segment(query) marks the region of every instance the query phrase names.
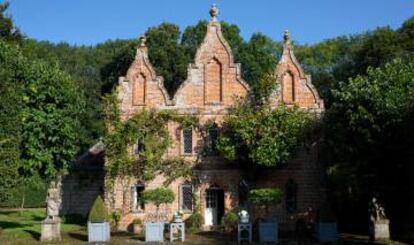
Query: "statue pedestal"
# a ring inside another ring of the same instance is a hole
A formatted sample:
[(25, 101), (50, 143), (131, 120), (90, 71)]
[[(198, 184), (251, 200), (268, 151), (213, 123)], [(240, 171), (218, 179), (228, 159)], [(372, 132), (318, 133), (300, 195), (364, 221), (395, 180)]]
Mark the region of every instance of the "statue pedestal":
[(56, 217), (55, 219), (50, 219), (48, 218), (43, 221), (41, 225), (41, 236), (40, 240), (43, 241), (59, 241), (61, 240), (61, 236), (60, 229), (61, 222), (60, 218)]
[(383, 220), (376, 221), (371, 223), (370, 232), (370, 236), (371, 240), (389, 239), (390, 238), (389, 225), (389, 220), (387, 219)]

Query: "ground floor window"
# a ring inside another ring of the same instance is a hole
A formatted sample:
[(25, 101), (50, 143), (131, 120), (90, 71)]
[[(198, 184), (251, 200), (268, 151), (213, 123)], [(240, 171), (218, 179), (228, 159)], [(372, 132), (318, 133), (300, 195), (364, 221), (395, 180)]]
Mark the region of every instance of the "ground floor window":
[(293, 179), (289, 179), (286, 184), (285, 187), (285, 194), (286, 200), (285, 198), (286, 204), (285, 202), (287, 212), (292, 213), (296, 211), (297, 209), (297, 185)]
[(142, 197), (142, 194), (145, 189), (145, 185), (141, 184), (138, 184), (131, 187), (131, 204), (132, 208), (131, 208), (133, 212), (143, 212), (145, 208), (145, 204)]
[(192, 211), (193, 209), (193, 192), (192, 185), (190, 184), (184, 184), (182, 185), (181, 186), (181, 209), (185, 211)]

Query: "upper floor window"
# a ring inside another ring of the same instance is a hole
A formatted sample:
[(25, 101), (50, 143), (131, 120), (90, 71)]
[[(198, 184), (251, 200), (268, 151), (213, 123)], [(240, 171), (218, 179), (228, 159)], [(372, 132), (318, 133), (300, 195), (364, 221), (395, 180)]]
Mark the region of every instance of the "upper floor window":
[(182, 133), (183, 141), (182, 139), (183, 145), (183, 153), (186, 154), (192, 154), (193, 149), (193, 145), (192, 128), (190, 127), (184, 127)]
[(144, 140), (142, 138), (138, 138), (135, 144), (134, 145), (134, 153), (137, 157), (138, 156), (145, 150)]
[(210, 154), (216, 154), (217, 150), (217, 142), (219, 131), (218, 132), (218, 127), (216, 123), (213, 123), (208, 129), (208, 149)]
[(185, 211), (192, 211), (193, 207), (193, 194), (192, 185), (190, 184), (182, 184), (181, 187), (181, 209)]

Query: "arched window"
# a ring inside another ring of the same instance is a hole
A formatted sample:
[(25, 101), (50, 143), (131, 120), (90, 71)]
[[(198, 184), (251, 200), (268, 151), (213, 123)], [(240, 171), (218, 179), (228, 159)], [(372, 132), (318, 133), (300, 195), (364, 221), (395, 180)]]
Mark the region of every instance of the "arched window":
[(292, 213), (296, 211), (297, 209), (297, 185), (293, 179), (289, 179), (286, 184), (285, 187), (285, 200), (286, 208), (287, 212)]
[(135, 78), (133, 82), (133, 105), (145, 105), (146, 89), (146, 80), (145, 76), (141, 73), (139, 73)]
[(208, 104), (216, 104), (221, 102), (222, 100), (222, 66), (220, 62), (215, 58), (213, 58), (206, 64), (205, 79), (205, 103)]
[(294, 102), (295, 100), (295, 86), (294, 79), (293, 75), (289, 72), (287, 72), (283, 75), (282, 86), (282, 92), (283, 102), (290, 104)]

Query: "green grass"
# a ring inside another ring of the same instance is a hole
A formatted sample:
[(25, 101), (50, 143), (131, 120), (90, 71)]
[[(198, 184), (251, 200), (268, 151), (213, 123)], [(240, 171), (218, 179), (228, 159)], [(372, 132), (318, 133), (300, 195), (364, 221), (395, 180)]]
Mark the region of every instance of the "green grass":
[[(41, 222), (46, 217), (45, 208), (36, 209), (25, 209), (21, 212), (17, 209), (0, 209), (0, 225), (1, 229), (0, 234), (0, 244), (25, 244), (38, 243), (39, 241), (41, 230)], [(86, 231), (84, 226), (72, 224), (62, 224), (61, 228), (62, 232), (63, 241), (70, 241), (78, 237), (83, 236), (81, 240), (83, 240), (86, 235)]]

